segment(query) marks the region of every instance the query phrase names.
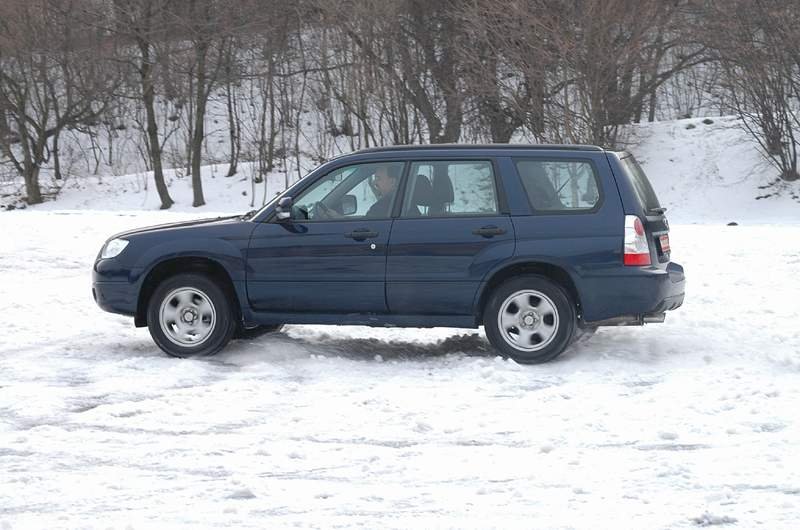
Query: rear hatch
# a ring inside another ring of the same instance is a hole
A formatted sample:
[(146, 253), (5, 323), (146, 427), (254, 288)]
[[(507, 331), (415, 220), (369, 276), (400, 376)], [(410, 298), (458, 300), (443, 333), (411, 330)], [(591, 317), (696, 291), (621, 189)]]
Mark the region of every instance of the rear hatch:
[(640, 216), (650, 244), (651, 252), (657, 263), (665, 263), (670, 262), (669, 227), (665, 213), (666, 209), (661, 206), (648, 178), (638, 162), (630, 153), (625, 152), (617, 154), (622, 169), (632, 188), (641, 211), (631, 212)]

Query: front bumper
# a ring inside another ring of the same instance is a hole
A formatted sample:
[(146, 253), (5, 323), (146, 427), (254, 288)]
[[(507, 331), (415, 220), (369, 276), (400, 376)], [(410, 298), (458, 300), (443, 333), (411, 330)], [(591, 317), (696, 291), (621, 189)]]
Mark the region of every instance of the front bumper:
[(97, 259), (93, 267), (92, 282), (92, 292), (94, 299), (100, 308), (109, 312), (131, 316), (135, 315), (137, 310), (138, 296), (139, 291), (137, 282), (131, 280), (134, 271), (121, 264), (117, 258), (110, 259)]
[(95, 301), (101, 309), (109, 312), (131, 316), (136, 315), (137, 303), (137, 291), (131, 284), (124, 282), (93, 282), (92, 287), (92, 293)]

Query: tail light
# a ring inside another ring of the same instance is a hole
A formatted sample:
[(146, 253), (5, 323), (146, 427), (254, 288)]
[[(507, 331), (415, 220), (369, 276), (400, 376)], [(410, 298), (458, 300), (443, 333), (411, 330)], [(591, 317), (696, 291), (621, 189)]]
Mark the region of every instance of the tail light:
[(651, 260), (650, 251), (644, 227), (639, 217), (631, 215), (625, 215), (625, 222), (624, 251), (624, 265), (629, 266), (646, 266), (651, 265)]

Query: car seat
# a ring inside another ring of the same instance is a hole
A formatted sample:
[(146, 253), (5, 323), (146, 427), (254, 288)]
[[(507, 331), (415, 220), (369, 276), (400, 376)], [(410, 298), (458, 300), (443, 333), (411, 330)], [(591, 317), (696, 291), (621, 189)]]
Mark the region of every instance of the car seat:
[(452, 182), (448, 174), (449, 164), (445, 163), (436, 163), (434, 166), (434, 172), (432, 186), (433, 197), (428, 214), (430, 216), (437, 216), (444, 215), (449, 212), (449, 209), (454, 200), (454, 190)]
[(562, 210), (565, 208), (559, 197), (557, 192), (551, 180), (547, 175), (543, 166), (540, 162), (527, 165), (528, 170), (527, 175), (522, 175), (526, 185), (525, 187), (530, 201), (534, 208), (540, 210)]
[(412, 196), (404, 215), (411, 217), (417, 217), (422, 216), (422, 212), (419, 207), (430, 207), (434, 198), (434, 194), (432, 186), (428, 177), (422, 174), (418, 174), (413, 185)]

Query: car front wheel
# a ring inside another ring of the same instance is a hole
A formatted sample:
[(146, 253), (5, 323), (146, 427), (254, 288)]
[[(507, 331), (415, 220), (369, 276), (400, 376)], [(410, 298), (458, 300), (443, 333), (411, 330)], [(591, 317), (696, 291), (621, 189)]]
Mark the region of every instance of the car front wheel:
[(576, 326), (576, 308), (570, 297), (562, 287), (547, 278), (536, 275), (525, 275), (506, 281), (495, 289), (485, 307), (483, 318), (484, 326), (487, 337), (491, 343), (500, 353), (521, 363), (540, 363), (552, 360), (564, 351), (572, 340)]
[(213, 355), (225, 347), (230, 340), (236, 328), (236, 321), (230, 299), (219, 285), (207, 276), (199, 274), (181, 274), (168, 278), (158, 285), (149, 301), (147, 318), (149, 331), (156, 344), (167, 354), (178, 357), (197, 357)]

